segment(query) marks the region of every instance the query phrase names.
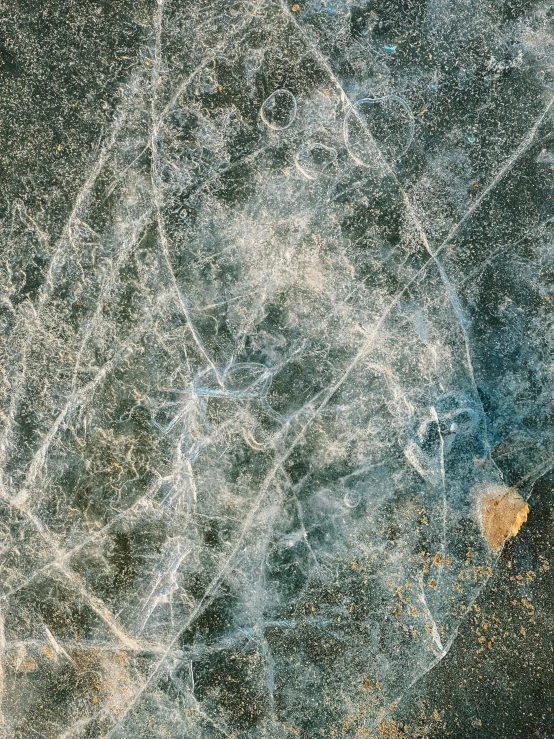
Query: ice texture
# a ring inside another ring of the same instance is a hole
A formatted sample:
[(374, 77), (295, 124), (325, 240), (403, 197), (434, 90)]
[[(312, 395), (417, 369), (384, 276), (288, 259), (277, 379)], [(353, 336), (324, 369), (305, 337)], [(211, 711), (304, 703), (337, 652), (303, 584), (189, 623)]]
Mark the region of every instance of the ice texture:
[(6, 738), (121, 739), (377, 737), (405, 694), (448, 653), (462, 620), (491, 575), (498, 556), (483, 538), (471, 502), (476, 485), (514, 485), (526, 496), (532, 483), (553, 464), (553, 321), (554, 15), (548, 3), (511, 4), (476, 0), (244, 2), (157, 0), (109, 128), (79, 179), (63, 228), (50, 233), (37, 214), (16, 199), (2, 228), (1, 308), (3, 398), (0, 439), (1, 732)]

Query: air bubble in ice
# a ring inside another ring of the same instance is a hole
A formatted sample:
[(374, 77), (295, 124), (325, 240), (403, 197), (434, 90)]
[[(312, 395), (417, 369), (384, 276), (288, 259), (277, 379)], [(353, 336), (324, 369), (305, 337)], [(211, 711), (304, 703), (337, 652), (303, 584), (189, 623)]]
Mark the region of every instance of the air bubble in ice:
[(351, 489), (353, 490), (348, 490), (344, 496), (344, 505), (349, 508), (356, 508), (360, 504), (361, 500), (361, 493), (355, 489)]
[(297, 107), (296, 99), (292, 93), (285, 89), (278, 89), (271, 94), (264, 102), (261, 107), (260, 116), (263, 122), (270, 128), (274, 130), (284, 130), (290, 127), (296, 117)]
[(316, 143), (301, 146), (298, 150), (295, 161), (296, 166), (300, 173), (310, 180), (314, 180), (323, 175), (329, 173), (337, 159), (337, 152), (334, 148), (326, 146), (320, 143)]
[(409, 105), (400, 97), (394, 94), (381, 97), (360, 99), (349, 109), (344, 121), (344, 140), (349, 153), (357, 164), (368, 167), (378, 166), (381, 157), (390, 165), (400, 158), (410, 147), (414, 134), (414, 118)]

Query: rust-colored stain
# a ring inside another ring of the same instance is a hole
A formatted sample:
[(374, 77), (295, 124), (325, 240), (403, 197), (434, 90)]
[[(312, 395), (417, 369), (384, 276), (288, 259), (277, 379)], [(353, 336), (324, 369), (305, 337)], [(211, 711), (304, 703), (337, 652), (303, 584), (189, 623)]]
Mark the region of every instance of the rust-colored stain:
[(499, 485), (492, 485), (488, 486), (481, 486), (474, 491), (478, 509), (478, 513), (481, 532), (495, 554), (499, 550), (506, 540), (517, 535), (522, 525), (526, 520), (530, 510), (527, 503), (515, 488)]

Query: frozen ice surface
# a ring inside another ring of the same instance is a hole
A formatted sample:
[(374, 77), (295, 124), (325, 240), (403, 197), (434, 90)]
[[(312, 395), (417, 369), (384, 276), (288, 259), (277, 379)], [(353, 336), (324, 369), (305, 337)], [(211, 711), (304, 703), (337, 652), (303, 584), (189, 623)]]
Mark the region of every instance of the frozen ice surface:
[(465, 615), (493, 572), (497, 556), (482, 537), (470, 492), (483, 483), (514, 485), (523, 493), (552, 465), (554, 252), (551, 224), (554, 217), (553, 16), (550, 4), (433, 0), (427, 2), (306, 0), (298, 3), (159, 0), (153, 3), (109, 129), (76, 182), (64, 222), (56, 231), (20, 200), (10, 201), (2, 232), (1, 296), (3, 397), (1, 436), (1, 736), (70, 739), (346, 737), (379, 738), (381, 727), (413, 685), (447, 655)]

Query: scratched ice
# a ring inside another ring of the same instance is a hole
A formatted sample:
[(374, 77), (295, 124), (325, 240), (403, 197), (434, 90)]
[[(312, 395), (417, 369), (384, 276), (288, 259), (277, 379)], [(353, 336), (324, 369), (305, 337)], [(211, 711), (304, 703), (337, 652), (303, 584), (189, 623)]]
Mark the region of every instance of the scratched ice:
[(2, 308), (4, 400), (1, 438), (2, 736), (71, 738), (252, 737), (379, 736), (379, 728), (414, 684), (448, 653), (463, 617), (491, 575), (496, 559), (480, 534), (469, 503), (472, 487), (483, 482), (529, 485), (550, 466), (554, 440), (547, 428), (553, 409), (552, 320), (554, 257), (551, 234), (553, 138), (551, 69), (552, 19), (545, 5), (511, 18), (496, 4), (468, 3), (464, 14), (434, 0), (408, 11), (405, 4), (211, 2), (194, 4), (159, 0), (113, 122), (89, 170), (82, 174), (71, 211), (60, 234), (43, 234), (39, 217), (16, 202), (3, 235)]

